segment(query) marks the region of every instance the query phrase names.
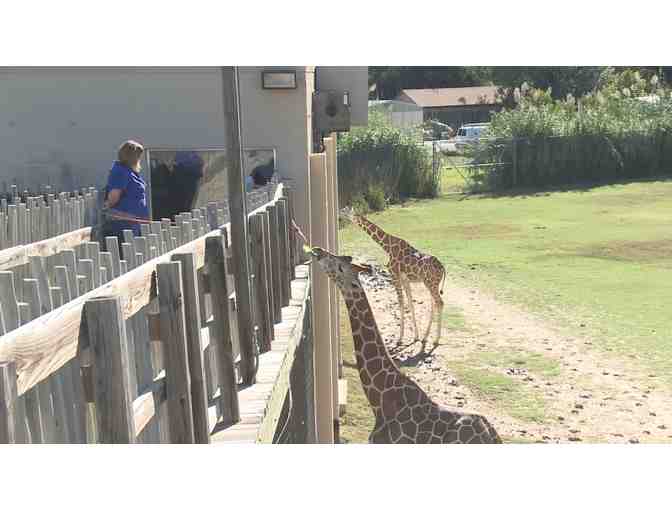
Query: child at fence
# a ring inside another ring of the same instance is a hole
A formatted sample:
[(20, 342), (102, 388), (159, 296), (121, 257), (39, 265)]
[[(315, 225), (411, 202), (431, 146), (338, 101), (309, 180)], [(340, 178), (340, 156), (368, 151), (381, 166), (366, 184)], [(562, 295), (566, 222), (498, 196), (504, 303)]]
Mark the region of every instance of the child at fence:
[(147, 203), (146, 184), (141, 174), (141, 161), (144, 151), (144, 147), (136, 141), (128, 140), (119, 147), (117, 160), (113, 164), (109, 174), (105, 190), (102, 225), (102, 237), (109, 236), (118, 236), (120, 244), (123, 240), (123, 230), (127, 229), (132, 231), (137, 236), (141, 235), (140, 224), (149, 221), (149, 211)]

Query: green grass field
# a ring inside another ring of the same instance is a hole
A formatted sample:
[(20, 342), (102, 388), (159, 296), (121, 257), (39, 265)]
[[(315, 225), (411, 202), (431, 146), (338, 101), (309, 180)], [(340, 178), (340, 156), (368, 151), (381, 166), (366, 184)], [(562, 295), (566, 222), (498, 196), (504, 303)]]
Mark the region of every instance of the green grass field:
[[(672, 215), (672, 181), (617, 184), (588, 189), (543, 192), (510, 196), (466, 195), (453, 193), (461, 187), (462, 178), (451, 172), (442, 181), (443, 196), (436, 199), (409, 202), (403, 206), (395, 206), (370, 218), (389, 232), (402, 236), (419, 249), (440, 257), (448, 271), (465, 277), (465, 285), (474, 285), (492, 292), (499, 300), (513, 302), (558, 324), (564, 324), (569, 331), (580, 331), (592, 335), (597, 348), (633, 356), (668, 383), (672, 383), (672, 316), (666, 308), (672, 303), (672, 229), (668, 221)], [(359, 230), (349, 226), (340, 231), (341, 253), (374, 255), (380, 263), (386, 260), (385, 253)], [(353, 370), (350, 394), (354, 399), (359, 382)], [(539, 367), (551, 376), (555, 367)], [(496, 385), (498, 381), (485, 381), (486, 386)], [(347, 359), (351, 346), (344, 345)]]

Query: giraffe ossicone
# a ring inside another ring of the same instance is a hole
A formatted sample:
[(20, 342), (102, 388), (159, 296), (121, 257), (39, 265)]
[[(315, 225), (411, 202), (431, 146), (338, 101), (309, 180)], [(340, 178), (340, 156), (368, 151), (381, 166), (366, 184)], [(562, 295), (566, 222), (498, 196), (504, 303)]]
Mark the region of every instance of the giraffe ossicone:
[(501, 439), (492, 425), (483, 416), (450, 410), (432, 401), (417, 383), (401, 372), (389, 354), (380, 334), (365, 292), (359, 279), (359, 273), (371, 273), (371, 267), (363, 264), (354, 264), (351, 257), (335, 255), (315, 246), (310, 252), (313, 258), (340, 290), (348, 311), (355, 349), (356, 360), (362, 386), (375, 418), (374, 428), (368, 439), (372, 443), (501, 443)]

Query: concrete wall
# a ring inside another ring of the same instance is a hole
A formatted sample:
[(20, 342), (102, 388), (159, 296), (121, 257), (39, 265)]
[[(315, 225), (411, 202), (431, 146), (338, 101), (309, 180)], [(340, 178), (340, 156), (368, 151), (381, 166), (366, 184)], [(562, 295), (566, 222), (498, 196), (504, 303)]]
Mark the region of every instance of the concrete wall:
[(368, 67), (364, 66), (317, 66), (316, 83), (316, 90), (346, 90), (350, 92), (351, 112), (351, 124), (354, 126), (365, 126), (368, 122)]
[[(224, 148), (225, 140), (221, 68), (0, 68), (0, 192), (3, 180), (11, 184), (16, 179), (21, 187), (37, 188), (42, 183), (68, 191), (83, 186), (103, 187), (118, 146), (124, 139), (135, 138), (149, 148)], [(293, 180), (297, 221), (304, 231), (310, 231), (309, 158), (312, 148), (312, 97), (316, 82), (315, 67), (288, 67), (297, 71), (297, 88), (292, 90), (263, 90), (261, 84), (261, 71), (280, 68), (266, 67), (239, 67), (242, 141), (244, 147), (276, 148), (276, 163), (281, 176)], [(320, 79), (327, 88), (341, 88), (351, 91), (354, 124), (367, 123), (368, 80), (366, 67), (320, 67)]]
[(189, 146), (223, 146), (225, 141), (221, 73), (220, 68), (0, 68), (0, 182), (18, 180), (20, 185), (34, 187), (46, 182), (69, 191), (80, 186), (102, 186), (119, 144), (127, 138), (135, 138), (150, 147)]
[(300, 227), (309, 232), (309, 158), (311, 139), (311, 99), (314, 88), (314, 68), (300, 67), (285, 67), (281, 69), (295, 69), (297, 73), (297, 88), (288, 90), (263, 90), (261, 83), (261, 70), (271, 70), (271, 67), (240, 67), (239, 72), (241, 103), (241, 125), (243, 145), (247, 147), (276, 148), (276, 166), (281, 177), (294, 180), (289, 184), (294, 188), (296, 198), (295, 213)]

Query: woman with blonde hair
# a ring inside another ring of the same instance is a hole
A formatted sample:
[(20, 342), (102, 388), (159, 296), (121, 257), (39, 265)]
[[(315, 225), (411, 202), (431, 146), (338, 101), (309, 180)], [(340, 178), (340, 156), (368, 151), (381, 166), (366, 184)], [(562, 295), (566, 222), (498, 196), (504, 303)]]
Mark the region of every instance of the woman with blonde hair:
[(106, 219), (103, 230), (105, 236), (116, 236), (123, 242), (122, 232), (126, 229), (132, 230), (136, 236), (140, 236), (140, 224), (149, 220), (149, 212), (146, 193), (146, 183), (140, 174), (141, 168), (141, 161), (144, 151), (144, 147), (136, 141), (128, 140), (119, 147), (117, 160), (112, 165), (105, 190), (105, 201), (104, 206)]

